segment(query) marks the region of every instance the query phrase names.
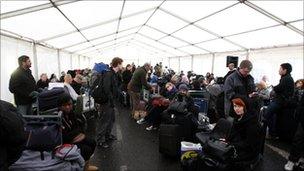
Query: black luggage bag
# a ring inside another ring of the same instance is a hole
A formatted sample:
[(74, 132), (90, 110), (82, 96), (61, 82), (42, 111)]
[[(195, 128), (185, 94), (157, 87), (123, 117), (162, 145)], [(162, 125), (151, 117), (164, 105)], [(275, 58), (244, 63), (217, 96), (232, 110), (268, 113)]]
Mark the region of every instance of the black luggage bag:
[(179, 125), (175, 124), (162, 124), (160, 125), (159, 138), (159, 152), (168, 156), (174, 157), (178, 157), (179, 156), (181, 144), (180, 144), (182, 140), (182, 136), (180, 132), (181, 131), (181, 127)]

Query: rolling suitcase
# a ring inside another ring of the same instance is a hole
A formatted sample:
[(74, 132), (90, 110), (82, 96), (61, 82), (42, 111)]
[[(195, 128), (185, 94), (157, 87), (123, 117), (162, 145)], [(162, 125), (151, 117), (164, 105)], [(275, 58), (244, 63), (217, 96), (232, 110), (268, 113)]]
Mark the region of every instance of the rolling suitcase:
[(180, 126), (176, 124), (162, 124), (160, 125), (159, 140), (159, 152), (163, 154), (168, 156), (175, 157), (179, 156), (182, 138), (180, 134)]

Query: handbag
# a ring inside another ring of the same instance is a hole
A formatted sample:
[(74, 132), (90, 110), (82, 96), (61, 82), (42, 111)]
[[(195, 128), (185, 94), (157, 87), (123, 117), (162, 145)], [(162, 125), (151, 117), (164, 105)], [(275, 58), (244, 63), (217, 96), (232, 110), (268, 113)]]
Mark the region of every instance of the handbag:
[(204, 152), (209, 155), (215, 159), (221, 162), (228, 162), (236, 158), (236, 151), (233, 145), (228, 144), (228, 143), (218, 139), (213, 138), (209, 138), (211, 139), (208, 139), (205, 145)]

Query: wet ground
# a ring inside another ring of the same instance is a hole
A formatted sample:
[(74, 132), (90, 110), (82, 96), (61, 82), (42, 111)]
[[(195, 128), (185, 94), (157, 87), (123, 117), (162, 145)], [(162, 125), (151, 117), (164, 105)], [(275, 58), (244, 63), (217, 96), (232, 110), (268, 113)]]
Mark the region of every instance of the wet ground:
[[(113, 134), (117, 136), (117, 140), (112, 142), (110, 147), (106, 149), (99, 147), (97, 148), (91, 161), (91, 163), (99, 167), (103, 171), (107, 170), (111, 171), (140, 170), (157, 170), (176, 171), (181, 170), (179, 160), (166, 157), (158, 152), (158, 131), (145, 131), (145, 125), (138, 125), (130, 116), (130, 111), (123, 107), (117, 107), (116, 114), (116, 120), (113, 131)], [(282, 143), (267, 141), (265, 148), (264, 157), (256, 169), (262, 171), (278, 171), (283, 170), (283, 167), (286, 162), (286, 158), (289, 147), (286, 143)], [(98, 120), (92, 118), (89, 122), (89, 128), (92, 135), (96, 134), (94, 129), (96, 125), (98, 132)]]

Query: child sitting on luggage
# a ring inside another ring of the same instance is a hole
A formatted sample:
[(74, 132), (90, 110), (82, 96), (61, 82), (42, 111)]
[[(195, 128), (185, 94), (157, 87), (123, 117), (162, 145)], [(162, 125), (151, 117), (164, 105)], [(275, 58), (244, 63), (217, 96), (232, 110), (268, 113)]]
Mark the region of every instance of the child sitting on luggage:
[(73, 102), (69, 94), (64, 94), (59, 97), (58, 101), (58, 105), (59, 109), (62, 113), (62, 133), (63, 143), (66, 144), (76, 144), (80, 150), (82, 156), (86, 162), (85, 169), (85, 170), (92, 171), (98, 170), (97, 166), (93, 166), (88, 164), (89, 160), (93, 154), (96, 146), (96, 144), (95, 140), (87, 137), (84, 133), (84, 122), (74, 114), (73, 109)]

